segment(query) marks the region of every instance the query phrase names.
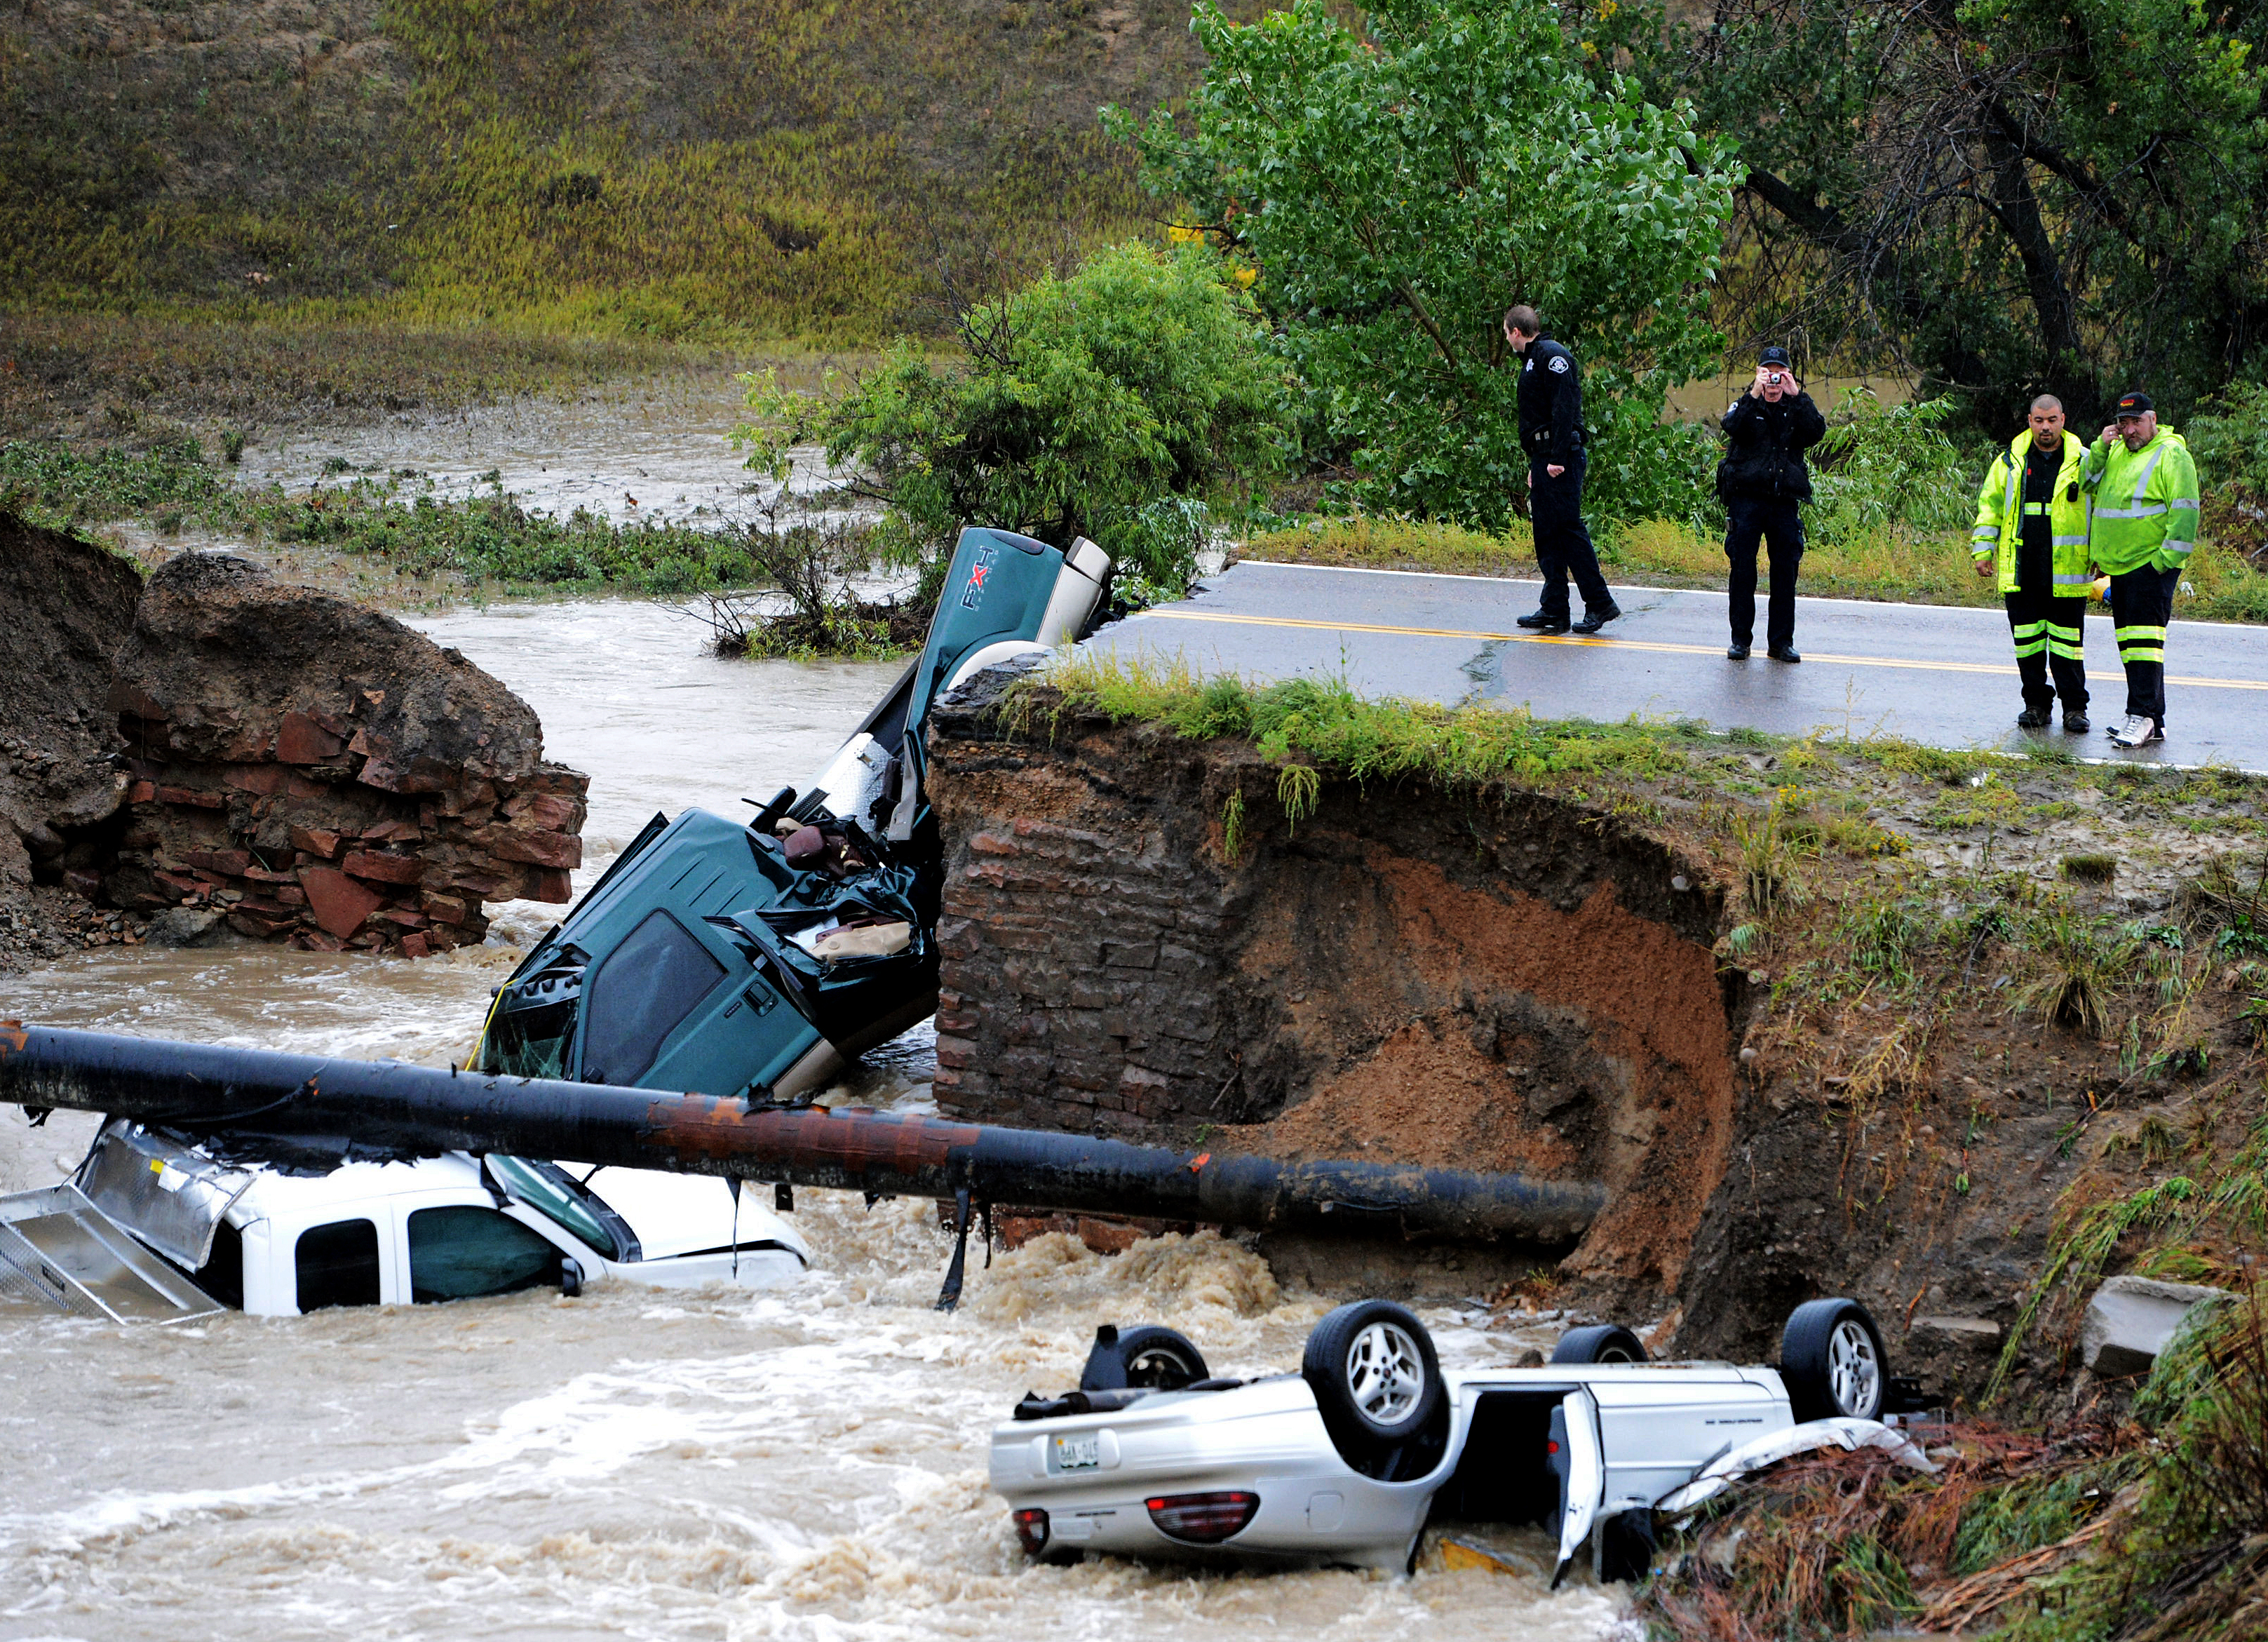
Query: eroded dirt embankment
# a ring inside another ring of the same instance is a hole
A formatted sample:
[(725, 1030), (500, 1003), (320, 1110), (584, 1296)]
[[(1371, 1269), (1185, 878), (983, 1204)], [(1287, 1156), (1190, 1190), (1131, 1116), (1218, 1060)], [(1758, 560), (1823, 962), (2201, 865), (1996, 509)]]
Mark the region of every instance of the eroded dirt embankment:
[[(1359, 1157), (1603, 1182), (1610, 1207), (1566, 1255), (1412, 1247), (1383, 1232), (1324, 1248), (1264, 1245), (1281, 1273), (1334, 1290), (1475, 1294), (1657, 1327), (1650, 1344), (1681, 1354), (1770, 1361), (1791, 1307), (1822, 1294), (1853, 1294), (1874, 1311), (1898, 1367), (1959, 1396), (1981, 1396), (1998, 1366), (2020, 1400), (2072, 1388), (2079, 1316), (2097, 1276), (2117, 1270), (2241, 1285), (2260, 1233), (2244, 1179), (2268, 1131), (2257, 1078), (2268, 1040), (2268, 872), (2257, 857), (2268, 786), (2219, 772), (2102, 771), (1903, 747), (1656, 746), (1643, 774), (1501, 783), (1488, 792), (1289, 776), (1242, 740), (1185, 740), (1162, 725), (1064, 711), (1044, 694), (1000, 704), (996, 684), (939, 709), (931, 742), (946, 858), (938, 1099), (970, 1118), (1309, 1156)], [(1772, 863), (1772, 906), (1749, 904), (1749, 856)]]
[[(1410, 785), (1329, 785), (1295, 823), (1278, 800), (1278, 773), (1241, 742), (1188, 743), (1155, 732), (1069, 717), (1038, 733), (1009, 737), (978, 709), (947, 706), (936, 723), (933, 792), (947, 843), (938, 1094), (946, 1110), (990, 1121), (1118, 1133), (1174, 1131), (1188, 1140), (1291, 1157), (1360, 1157), (1606, 1182), (1612, 1204), (1559, 1269), (1600, 1301), (1659, 1314), (1675, 1293), (1734, 1140), (1735, 1047), (1747, 987), (1711, 955), (1726, 897), (1706, 865), (1673, 842), (1595, 808), (1529, 793), (1484, 801)], [(1303, 1266), (1315, 1251), (1282, 1250)]]

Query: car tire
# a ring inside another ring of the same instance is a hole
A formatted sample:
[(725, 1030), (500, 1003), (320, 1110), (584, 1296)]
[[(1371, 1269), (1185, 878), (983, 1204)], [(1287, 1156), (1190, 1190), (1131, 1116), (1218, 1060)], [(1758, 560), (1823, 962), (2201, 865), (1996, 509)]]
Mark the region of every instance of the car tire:
[(1804, 1303), (1791, 1314), (1783, 1334), (1779, 1369), (1798, 1422), (1839, 1417), (1879, 1419), (1889, 1387), (1887, 1357), (1878, 1329), (1865, 1307), (1850, 1299), (1830, 1298)]
[(1592, 1325), (1569, 1329), (1559, 1340), (1549, 1360), (1556, 1365), (1644, 1364), (1649, 1360), (1644, 1345), (1631, 1330), (1620, 1325)]
[(1425, 1327), (1407, 1309), (1388, 1300), (1371, 1300), (1342, 1306), (1326, 1315), (1309, 1335), (1301, 1371), (1314, 1392), (1327, 1428), (1344, 1459), (1358, 1469), (1376, 1466), (1399, 1471), (1398, 1456), (1428, 1436), (1446, 1403), (1435, 1349)]
[(1211, 1377), (1204, 1359), (1192, 1342), (1174, 1329), (1155, 1325), (1145, 1325), (1123, 1331), (1120, 1337), (1120, 1352), (1128, 1386), (1159, 1390), (1176, 1390)]
[(1177, 1390), (1211, 1377), (1200, 1350), (1178, 1330), (1158, 1325), (1138, 1325), (1126, 1329), (1101, 1329), (1081, 1375), (1080, 1389), (1087, 1391), (1127, 1388)]

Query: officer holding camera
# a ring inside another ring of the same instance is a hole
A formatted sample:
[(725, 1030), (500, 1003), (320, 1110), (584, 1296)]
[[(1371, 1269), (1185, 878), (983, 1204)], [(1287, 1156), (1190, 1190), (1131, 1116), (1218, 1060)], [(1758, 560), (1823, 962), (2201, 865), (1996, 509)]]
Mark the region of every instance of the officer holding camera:
[(1752, 385), (1726, 413), (1721, 427), (1730, 446), (1718, 470), (1718, 492), (1727, 511), (1729, 659), (1748, 659), (1753, 642), (1758, 542), (1767, 549), (1770, 573), (1766, 638), (1769, 657), (1787, 663), (1800, 662), (1793, 641), (1795, 586), (1804, 544), (1800, 504), (1812, 497), (1812, 483), (1803, 453), (1825, 436), (1825, 420), (1795, 375), (1786, 350), (1776, 346), (1764, 350)]

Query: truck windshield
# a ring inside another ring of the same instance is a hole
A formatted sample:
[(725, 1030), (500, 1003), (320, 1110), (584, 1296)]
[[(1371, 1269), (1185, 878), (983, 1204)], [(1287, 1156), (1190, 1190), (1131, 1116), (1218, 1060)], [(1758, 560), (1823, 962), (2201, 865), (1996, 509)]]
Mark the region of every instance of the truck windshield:
[(549, 1219), (608, 1260), (617, 1262), (635, 1261), (639, 1257), (636, 1241), (619, 1216), (556, 1164), (490, 1153), (485, 1161), (508, 1196)]
[(525, 1078), (565, 1078), (571, 1075), (578, 1020), (587, 954), (571, 943), (532, 955), (539, 966), (531, 974), (519, 975), (501, 990), (494, 1013), (484, 1032), (475, 1062), (480, 1070)]
[(482, 1066), (486, 1070), (514, 1077), (554, 1079), (564, 1077), (571, 1055), (578, 1004), (571, 1000), (499, 1012), (489, 1028), (482, 1048)]

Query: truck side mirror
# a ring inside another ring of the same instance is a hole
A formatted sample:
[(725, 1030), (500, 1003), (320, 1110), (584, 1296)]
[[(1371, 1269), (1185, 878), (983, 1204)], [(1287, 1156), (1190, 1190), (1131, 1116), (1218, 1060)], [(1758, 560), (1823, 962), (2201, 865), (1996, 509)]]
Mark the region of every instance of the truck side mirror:
[(583, 1290), (585, 1274), (579, 1261), (572, 1256), (563, 1256), (560, 1264), (559, 1284), (562, 1298), (578, 1298)]

